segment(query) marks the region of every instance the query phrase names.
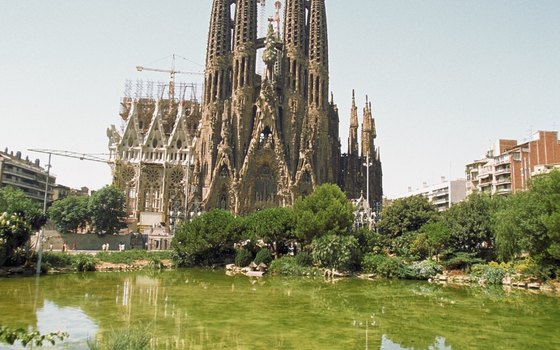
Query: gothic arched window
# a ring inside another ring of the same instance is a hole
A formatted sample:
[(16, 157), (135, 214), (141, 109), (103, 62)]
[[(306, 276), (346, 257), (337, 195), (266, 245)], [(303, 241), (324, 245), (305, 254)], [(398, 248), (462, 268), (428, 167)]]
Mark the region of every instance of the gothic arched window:
[(219, 176), (222, 178), (227, 178), (229, 174), (228, 167), (225, 165), (223, 165), (220, 170)]
[(218, 207), (221, 209), (227, 210), (228, 208), (228, 200), (227, 189), (224, 185), (224, 187), (222, 187), (221, 193), (219, 199)]
[(273, 173), (272, 169), (267, 165), (263, 165), (258, 171), (255, 183), (255, 197), (256, 201), (274, 202), (276, 195), (277, 191), (277, 187), (276, 180)]

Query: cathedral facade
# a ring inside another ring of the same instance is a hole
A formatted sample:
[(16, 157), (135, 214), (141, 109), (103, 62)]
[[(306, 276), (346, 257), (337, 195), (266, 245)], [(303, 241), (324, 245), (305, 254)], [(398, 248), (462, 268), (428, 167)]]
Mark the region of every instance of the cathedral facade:
[[(329, 100), (329, 69), (327, 23), (325, 0), (285, 0), (282, 25), (279, 20), (280, 1), (276, 2), (277, 16), (276, 27), (269, 23), (267, 36), (258, 37), (258, 0), (213, 0), (208, 37), (202, 102), (186, 101), (171, 95), (166, 99), (130, 99), (123, 102), (124, 129), (120, 132), (113, 127), (108, 132), (113, 163), (113, 181), (129, 194), (131, 216), (139, 219), (142, 212), (157, 211), (162, 212), (162, 220), (169, 222), (171, 212), (193, 213), (214, 208), (227, 209), (239, 214), (270, 207), (291, 206), (298, 197), (311, 193), (316, 186), (325, 183), (337, 183), (350, 198), (357, 198), (367, 192), (371, 207), (382, 200), (382, 176), (379, 152), (374, 143), (376, 132), (371, 103), (366, 100), (363, 115), (361, 139), (358, 139), (358, 110), (353, 93), (347, 154), (342, 154), (339, 136), (339, 112), (331, 94)], [(257, 68), (260, 55), (265, 66), (260, 73)]]

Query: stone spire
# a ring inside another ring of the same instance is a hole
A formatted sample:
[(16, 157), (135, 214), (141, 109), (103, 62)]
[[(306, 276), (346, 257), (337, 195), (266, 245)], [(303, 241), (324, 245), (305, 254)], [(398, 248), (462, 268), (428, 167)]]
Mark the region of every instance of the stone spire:
[(252, 86), (254, 82), (254, 75), (256, 63), (257, 17), (257, 4), (256, 0), (238, 0), (237, 2), (234, 26), (233, 59), (233, 90), (242, 89), (245, 86)]
[(365, 157), (369, 154), (370, 158), (375, 156), (374, 140), (373, 119), (371, 109), (371, 103), (366, 95), (366, 101), (365, 106), (363, 110), (362, 135), (361, 139), (362, 145), (361, 156)]
[(224, 62), (231, 51), (231, 18), (229, 0), (214, 0), (213, 2), (208, 37), (205, 78), (205, 95), (204, 102), (208, 104), (225, 96), (228, 78), (227, 73), (227, 62)]
[(284, 18), (284, 44), (289, 56), (294, 56), (296, 54), (305, 55), (306, 41), (305, 14), (305, 0), (286, 0)]
[(309, 22), (309, 50), (308, 54), (309, 60), (309, 103), (314, 104), (319, 108), (324, 107), (328, 101), (328, 44), (327, 27), (325, 3), (324, 0), (312, 0), (310, 5)]
[(350, 125), (348, 145), (348, 154), (352, 156), (358, 157), (359, 153), (358, 132), (358, 126), (359, 128), (358, 119), (358, 114), (357, 107), (355, 101), (355, 93), (353, 89), (352, 94), (352, 103), (351, 112)]

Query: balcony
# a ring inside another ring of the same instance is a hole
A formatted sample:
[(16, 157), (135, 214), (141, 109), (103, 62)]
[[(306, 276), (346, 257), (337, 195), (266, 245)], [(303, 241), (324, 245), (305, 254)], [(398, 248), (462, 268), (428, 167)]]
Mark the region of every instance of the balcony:
[(496, 182), (497, 185), (507, 184), (511, 184), (511, 178), (509, 177), (503, 177), (499, 179)]
[(486, 172), (482, 172), (478, 175), (478, 179), (481, 180), (489, 177), (492, 176), (492, 173), (488, 171), (484, 171)]
[(506, 164), (510, 163), (510, 159), (509, 155), (502, 155), (504, 156), (500, 156), (495, 159), (495, 165)]
[(440, 198), (436, 199), (432, 199), (432, 204), (438, 206), (445, 204), (447, 205), (449, 203), (448, 198)]
[(502, 167), (496, 168), (495, 173), (495, 175), (505, 174), (509, 174), (511, 171), (511, 170), (509, 166), (505, 167)]
[(495, 194), (500, 195), (506, 195), (511, 193), (512, 192), (511, 187), (499, 187), (501, 188), (497, 188)]

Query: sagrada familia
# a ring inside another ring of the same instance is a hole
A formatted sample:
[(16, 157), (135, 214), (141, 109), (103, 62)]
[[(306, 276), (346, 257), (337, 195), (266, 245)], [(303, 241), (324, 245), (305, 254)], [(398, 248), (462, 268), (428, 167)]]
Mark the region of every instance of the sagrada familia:
[[(268, 32), (264, 37), (258, 37), (259, 0), (213, 0), (208, 37), (202, 102), (181, 96), (172, 81), (168, 88), (170, 96), (127, 96), (121, 103), (122, 129), (112, 126), (108, 130), (114, 184), (126, 191), (128, 198), (127, 209), (131, 218), (141, 224), (159, 221), (169, 223), (176, 217), (188, 219), (200, 212), (216, 208), (228, 209), (239, 215), (268, 207), (291, 206), (298, 197), (307, 195), (322, 183), (335, 183), (352, 199), (367, 197), (373, 209), (382, 201), (382, 171), (379, 151), (375, 144), (376, 130), (371, 103), (367, 99), (363, 108), (361, 134), (359, 139), (358, 109), (353, 91), (347, 154), (342, 154), (339, 135), (339, 111), (329, 92), (329, 71), (327, 21), (325, 0), (285, 0), (283, 16), (278, 16), (283, 3), (276, 1), (276, 19), (269, 21)], [(260, 55), (263, 62), (262, 72), (257, 68)]]

